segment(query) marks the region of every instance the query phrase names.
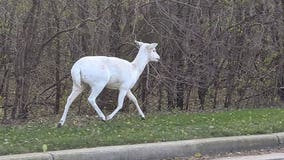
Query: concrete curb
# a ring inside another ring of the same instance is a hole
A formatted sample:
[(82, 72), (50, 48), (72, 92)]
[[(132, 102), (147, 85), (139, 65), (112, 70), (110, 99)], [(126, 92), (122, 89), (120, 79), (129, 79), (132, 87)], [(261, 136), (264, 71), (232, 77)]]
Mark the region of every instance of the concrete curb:
[(0, 156), (0, 160), (138, 160), (161, 159), (175, 157), (187, 157), (192, 156), (197, 153), (206, 154), (213, 154), (229, 152), (234, 152), (248, 150), (268, 148), (284, 147), (284, 132), (280, 133), (261, 135), (244, 136), (226, 137), (202, 139), (180, 141), (168, 142), (153, 143), (130, 145), (113, 146), (82, 149), (67, 150), (57, 151), (53, 151), (45, 153), (36, 153), (13, 155), (4, 156)]

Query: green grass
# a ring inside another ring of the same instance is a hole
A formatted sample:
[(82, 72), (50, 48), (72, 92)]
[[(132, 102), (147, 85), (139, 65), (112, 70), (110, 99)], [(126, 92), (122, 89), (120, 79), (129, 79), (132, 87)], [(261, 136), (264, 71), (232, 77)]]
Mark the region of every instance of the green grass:
[(51, 117), (48, 119), (41, 119), (36, 122), (31, 122), (24, 124), (13, 126), (0, 126), (0, 155), (33, 152), (42, 152), (42, 145), (47, 145), (48, 151), (55, 150), (79, 148), (113, 145), (129, 144), (168, 141), (226, 136), (261, 134), (284, 131), (284, 109), (256, 109), (252, 110), (246, 110), (211, 113), (160, 113), (156, 115), (147, 115), (147, 119), (143, 121), (137, 116), (131, 116), (121, 113), (111, 121), (105, 123), (92, 118), (67, 116), (67, 124), (60, 128), (56, 128), (56, 123), (59, 117)]

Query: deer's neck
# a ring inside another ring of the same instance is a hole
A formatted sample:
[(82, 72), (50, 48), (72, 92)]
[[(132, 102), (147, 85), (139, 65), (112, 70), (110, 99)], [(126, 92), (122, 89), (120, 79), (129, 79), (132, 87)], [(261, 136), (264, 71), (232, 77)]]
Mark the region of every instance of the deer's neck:
[(139, 75), (141, 75), (145, 67), (148, 63), (149, 62), (148, 59), (143, 52), (139, 51), (137, 55), (133, 61), (132, 63), (134, 67), (138, 70)]

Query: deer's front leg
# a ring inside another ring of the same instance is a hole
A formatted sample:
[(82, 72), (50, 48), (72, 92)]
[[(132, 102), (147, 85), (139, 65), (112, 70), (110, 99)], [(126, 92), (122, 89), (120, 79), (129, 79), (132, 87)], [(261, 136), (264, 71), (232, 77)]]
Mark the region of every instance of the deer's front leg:
[(132, 93), (130, 90), (127, 92), (127, 97), (134, 103), (140, 115), (141, 115), (142, 119), (145, 119), (145, 115), (144, 114), (139, 106), (138, 102), (136, 98)]

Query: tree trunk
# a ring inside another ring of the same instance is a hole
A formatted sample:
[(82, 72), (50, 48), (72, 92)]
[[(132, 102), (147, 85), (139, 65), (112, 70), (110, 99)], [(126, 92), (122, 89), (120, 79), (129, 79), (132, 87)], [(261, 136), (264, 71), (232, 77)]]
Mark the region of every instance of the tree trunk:
[(3, 84), (4, 82), (3, 89), (3, 93), (2, 91), (0, 95), (3, 99), (3, 113), (2, 122), (5, 122), (8, 118), (9, 99), (9, 86), (10, 82), (9, 84), (10, 80), (9, 82), (10, 73), (8, 72), (11, 72), (7, 69), (6, 73), (5, 71), (4, 79)]
[(167, 110), (170, 111), (174, 108), (174, 95), (172, 90), (168, 88), (167, 91)]
[(119, 51), (118, 51), (120, 44), (120, 36), (121, 38), (120, 31), (120, 24), (121, 8), (122, 10), (121, 3), (122, 3), (121, 0), (117, 0), (112, 4), (111, 9), (111, 14), (112, 18), (111, 19), (112, 23), (111, 24), (111, 28), (109, 37), (110, 45), (110, 51), (112, 55), (117, 56), (118, 56)]
[[(227, 78), (226, 83), (227, 81), (226, 88), (226, 95), (225, 100), (224, 107), (227, 108), (231, 105), (233, 96), (233, 93), (235, 89), (235, 79), (238, 69), (239, 66), (237, 64), (241, 65), (240, 64), (242, 63), (242, 59), (240, 59), (243, 50), (239, 48), (241, 48), (242, 45), (243, 47), (244, 41), (244, 31), (243, 33), (244, 27), (243, 29), (240, 25), (238, 29), (239, 30), (236, 30), (234, 34), (235, 42), (234, 40), (235, 46), (229, 51), (228, 62), (228, 69)], [(236, 22), (234, 23), (239, 23), (243, 20), (243, 16), (242, 9), (239, 3), (240, 2), (234, 2), (235, 8), (235, 13)]]
[(202, 86), (198, 87), (198, 96), (200, 101), (200, 105), (199, 110), (203, 111), (204, 109), (205, 111), (205, 101), (208, 89), (206, 86)]
[[(284, 102), (284, 58), (283, 54), (280, 54), (279, 59), (279, 67), (277, 67), (277, 77), (276, 75), (277, 79), (277, 88), (278, 94), (280, 98), (281, 101)], [(283, 53), (284, 53), (284, 31), (283, 26), (281, 30), (280, 29), (281, 34), (280, 39), (281, 42), (280, 43), (281, 47), (280, 45), (280, 52)], [(281, 0), (282, 13), (284, 12), (284, 0)], [(283, 13), (282, 16), (282, 26), (284, 23), (284, 18)]]
[[(80, 42), (83, 54), (83, 55), (87, 55), (91, 53), (88, 52), (90, 52), (89, 48), (90, 48), (89, 42), (90, 40), (89, 29), (87, 25), (85, 25), (81, 28), (80, 37)], [(89, 17), (88, 10), (88, 5), (87, 0), (81, 0), (80, 3), (79, 8), (79, 12), (78, 14), (81, 20), (87, 19)]]
[(159, 86), (158, 95), (159, 95), (158, 99), (159, 97), (158, 102), (158, 109), (157, 107), (158, 111), (161, 111), (162, 109), (163, 93), (163, 88), (160, 82)]
[[(56, 68), (55, 73), (56, 89), (55, 106), (54, 110), (54, 114), (58, 114), (59, 112), (61, 96), (61, 92), (60, 71), (61, 73), (60, 68), (60, 57), (61, 59), (60, 52), (60, 40), (61, 39), (57, 38), (56, 43), (56, 50), (55, 54), (56, 52), (55, 62)], [(57, 28), (57, 32), (58, 32), (60, 28), (59, 19), (55, 20), (58, 22), (56, 22)]]
[(187, 88), (186, 101), (186, 106), (185, 110), (188, 111), (190, 111), (190, 98), (192, 87), (192, 85), (189, 85)]
[(143, 112), (147, 112), (148, 100), (147, 96), (148, 96), (149, 91), (148, 90), (147, 77), (146, 75), (142, 75), (141, 78), (142, 79), (140, 83), (142, 83), (141, 87), (140, 85), (141, 89), (142, 93), (141, 92), (142, 96), (142, 108)]
[(36, 46), (35, 47), (37, 25), (38, 21), (36, 17), (39, 13), (39, 6), (40, 1), (38, 0), (33, 0), (32, 2), (32, 6), (28, 13), (27, 17), (24, 22), (23, 24), (22, 35), (22, 39), (20, 39), (18, 43), (20, 49), (21, 48), (22, 48), (18, 53), (15, 60), (15, 68), (16, 86), (15, 101), (14, 105), (12, 109), (11, 116), (13, 119), (18, 118), (27, 118), (28, 114), (28, 108), (29, 94), (31, 83), (31, 70), (35, 68), (36, 63), (35, 61), (37, 58), (35, 54)]

